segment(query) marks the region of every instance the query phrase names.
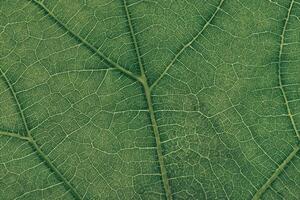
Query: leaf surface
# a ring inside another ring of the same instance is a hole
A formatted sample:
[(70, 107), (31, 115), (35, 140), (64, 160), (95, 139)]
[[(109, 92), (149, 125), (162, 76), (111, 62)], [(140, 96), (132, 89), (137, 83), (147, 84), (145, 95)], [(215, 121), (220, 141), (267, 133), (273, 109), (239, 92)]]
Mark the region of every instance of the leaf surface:
[(265, 0), (259, 1), (237, 0), (42, 0), (0, 0), (0, 200), (18, 200), (129, 199), (300, 199), (300, 132), (300, 83), (299, 52), (300, 2), (296, 0)]

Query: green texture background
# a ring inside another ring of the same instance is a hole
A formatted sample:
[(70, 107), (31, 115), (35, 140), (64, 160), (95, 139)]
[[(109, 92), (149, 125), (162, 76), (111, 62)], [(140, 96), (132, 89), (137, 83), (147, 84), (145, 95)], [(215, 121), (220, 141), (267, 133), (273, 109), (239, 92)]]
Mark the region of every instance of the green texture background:
[(300, 156), (299, 152), (300, 102), (300, 0), (108, 0), (0, 0), (0, 200), (41, 200), (164, 199), (168, 200), (183, 199), (267, 199), (300, 199)]

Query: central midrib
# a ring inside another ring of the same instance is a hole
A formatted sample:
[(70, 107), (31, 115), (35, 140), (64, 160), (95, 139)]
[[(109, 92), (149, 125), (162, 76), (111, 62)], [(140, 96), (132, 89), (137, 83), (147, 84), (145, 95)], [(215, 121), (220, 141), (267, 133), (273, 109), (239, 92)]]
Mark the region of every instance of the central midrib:
[[(144, 93), (147, 103), (150, 119), (153, 131), (155, 138), (157, 154), (161, 175), (163, 187), (167, 200), (172, 200), (172, 193), (171, 188), (167, 174), (167, 170), (165, 165), (160, 135), (154, 111), (152, 100), (152, 96), (151, 92), (157, 83), (162, 77), (167, 72), (165, 72), (150, 86), (147, 79), (143, 65), (139, 48), (135, 35), (126, 0), (122, 0), (127, 18), (128, 25), (132, 40), (135, 49), (136, 55), (140, 69), (141, 74), (142, 75), (138, 76), (118, 64), (106, 56), (82, 37), (74, 32), (70, 29), (61, 21), (44, 5), (36, 0), (28, 0), (33, 2), (46, 12), (47, 15), (49, 16), (64, 29), (69, 32), (72, 36), (101, 57), (108, 63), (110, 64), (121, 72), (127, 75), (131, 78), (141, 83), (144, 90)], [(215, 11), (210, 18), (196, 36), (190, 41), (176, 54), (175, 58), (171, 62), (170, 66), (174, 63), (176, 59), (180, 56), (185, 49), (191, 45), (208, 26), (221, 8), (221, 7), (225, 0), (220, 0), (219, 5), (217, 6)]]
[(173, 198), (166, 167), (165, 163), (164, 158), (161, 140), (157, 122), (152, 101), (152, 90), (163, 77), (178, 58), (191, 44), (195, 42), (198, 37), (199, 37), (212, 21), (220, 9), (223, 4), (225, 0), (220, 0), (220, 1), (212, 15), (199, 32), (177, 53), (161, 75), (156, 79), (152, 85), (149, 85), (142, 60), (140, 51), (138, 43), (136, 38), (135, 33), (130, 14), (127, 4), (126, 0), (123, 0), (123, 4), (126, 16), (131, 37), (135, 50), (136, 55), (141, 73), (141, 77), (136, 79), (142, 84), (144, 90), (144, 94), (146, 98), (149, 113), (152, 127), (153, 133), (155, 137), (156, 149), (160, 170), (163, 186), (167, 200), (172, 200)]
[(172, 200), (172, 193), (167, 173), (166, 165), (165, 165), (160, 135), (154, 110), (152, 100), (151, 90), (149, 85), (143, 64), (139, 47), (136, 37), (129, 10), (127, 4), (126, 0), (123, 0), (124, 8), (127, 20), (130, 33), (132, 41), (134, 45), (135, 51), (139, 66), (140, 70), (141, 76), (138, 81), (142, 84), (144, 91), (144, 93), (147, 103), (148, 110), (150, 117), (151, 124), (153, 132), (155, 138), (156, 148), (157, 157), (159, 165), (160, 171), (163, 187), (166, 197), (167, 200)]
[[(144, 92), (148, 107), (150, 118), (152, 125), (156, 143), (157, 147), (157, 154), (163, 185), (164, 191), (166, 195), (167, 200), (172, 200), (172, 194), (168, 180), (166, 167), (165, 167), (162, 150), (160, 138), (157, 124), (155, 116), (152, 102), (151, 91), (144, 70), (142, 63), (140, 54), (134, 33), (133, 34), (133, 29), (128, 10), (126, 5), (126, 1), (124, 0), (124, 6), (126, 14), (128, 18), (128, 25), (132, 34), (133, 43), (134, 43), (138, 61), (140, 66), (141, 76), (138, 76), (127, 70), (107, 57), (83, 38), (75, 33), (66, 26), (56, 17), (55, 17), (51, 11), (47, 9), (47, 7), (40, 3), (35, 0), (30, 0), (42, 9), (56, 22), (64, 29), (66, 30), (73, 36), (80, 41), (89, 48), (117, 69), (140, 83), (141, 83), (144, 89)], [(58, 176), (58, 177), (63, 179), (66, 185), (72, 190), (73, 186), (63, 176), (58, 170), (54, 170)], [(72, 193), (76, 199), (81, 199), (80, 195), (79, 195), (75, 189), (74, 189)], [(52, 164), (50, 160), (43, 159), (49, 164)], [(33, 144), (34, 149), (38, 145)], [(39, 151), (38, 151), (39, 153), (44, 153)], [(43, 157), (45, 156), (40, 156)]]
[(143, 86), (146, 99), (152, 127), (155, 138), (156, 145), (156, 149), (158, 160), (159, 163), (161, 176), (163, 185), (167, 200), (172, 200), (172, 194), (171, 187), (169, 181), (169, 179), (167, 173), (166, 165), (165, 165), (163, 153), (161, 140), (156, 118), (154, 111), (151, 92), (146, 76), (142, 76), (142, 84)]

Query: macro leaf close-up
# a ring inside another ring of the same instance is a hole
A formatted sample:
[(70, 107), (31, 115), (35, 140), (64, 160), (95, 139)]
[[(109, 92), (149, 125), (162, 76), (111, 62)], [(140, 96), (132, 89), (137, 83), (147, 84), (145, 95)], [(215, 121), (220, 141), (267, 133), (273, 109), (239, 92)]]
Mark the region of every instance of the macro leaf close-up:
[(127, 200), (131, 199), (148, 200), (211, 200), (215, 199), (242, 200), (300, 200), (300, 1), (300, 0), (0, 0), (0, 200)]

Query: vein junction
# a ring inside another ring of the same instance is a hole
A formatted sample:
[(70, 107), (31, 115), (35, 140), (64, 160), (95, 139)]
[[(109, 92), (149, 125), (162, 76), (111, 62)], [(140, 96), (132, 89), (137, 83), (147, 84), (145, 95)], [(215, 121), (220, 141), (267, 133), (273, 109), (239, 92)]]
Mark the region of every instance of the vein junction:
[(27, 140), (30, 144), (32, 148), (45, 163), (48, 168), (55, 173), (58, 179), (63, 182), (66, 188), (71, 192), (75, 199), (79, 200), (83, 199), (76, 189), (64, 176), (55, 165), (43, 151), (39, 146), (31, 134), (31, 133), (22, 108), (17, 96), (15, 90), (6, 75), (2, 70), (0, 67), (0, 74), (3, 78), (5, 83), (6, 83), (9, 90), (14, 99), (18, 109), (21, 119), (22, 117), (23, 124), (25, 128), (25, 137), (21, 136), (20, 137), (17, 133), (1, 132), (0, 131), (0, 135), (7, 136), (24, 140)]
[(161, 141), (158, 127), (155, 115), (152, 101), (151, 92), (145, 72), (139, 48), (135, 34), (130, 14), (127, 4), (126, 0), (124, 0), (124, 7), (131, 36), (133, 44), (134, 44), (135, 50), (139, 65), (141, 74), (140, 82), (142, 83), (144, 90), (148, 107), (149, 115), (150, 113), (150, 118), (154, 135), (155, 137), (156, 149), (162, 180), (163, 187), (166, 195), (167, 200), (172, 200), (172, 193), (167, 173), (167, 171), (165, 163), (163, 154)]
[[(154, 84), (149, 85), (146, 75), (141, 55), (130, 14), (126, 0), (123, 0), (123, 4), (127, 19), (129, 29), (134, 46), (141, 74), (137, 75), (128, 70), (124, 67), (115, 62), (106, 56), (86, 40), (68, 28), (49, 10), (41, 3), (35, 0), (31, 0), (42, 9), (57, 23), (79, 41), (98, 55), (108, 63), (129, 77), (138, 82), (143, 86), (152, 128), (156, 143), (157, 154), (164, 191), (168, 200), (172, 200), (172, 192), (167, 173), (159, 131), (152, 100), (152, 90), (164, 76), (179, 57), (203, 32), (211, 22), (221, 8), (224, 0), (221, 0), (216, 10), (198, 34), (181, 49), (175, 56), (171, 62), (157, 80), (154, 81)], [(25, 136), (20, 136), (19, 134), (7, 132), (0, 132), (0, 135), (16, 138), (27, 141), (31, 144), (33, 148), (46, 164), (50, 168), (72, 193), (76, 199), (84, 199), (79, 193), (57, 168), (44, 152), (40, 148), (31, 135), (22, 109), (15, 92), (14, 89), (5, 75), (5, 73), (1, 71), (2, 75), (4, 78), (13, 95), (17, 105), (26, 130)], [(294, 120), (283, 85), (281, 78), (281, 60), (283, 49), (283, 45), (288, 22), (294, 1), (292, 0), (285, 23), (281, 37), (281, 42), (279, 56), (279, 67), (278, 74), (279, 86), (285, 101), (285, 105), (287, 106), (288, 116), (289, 116), (297, 137), (300, 139), (299, 133)], [(289, 163), (295, 156), (299, 150), (299, 144), (278, 167), (271, 177), (267, 181), (257, 192), (253, 198), (254, 199), (260, 199), (263, 193), (267, 190)]]

